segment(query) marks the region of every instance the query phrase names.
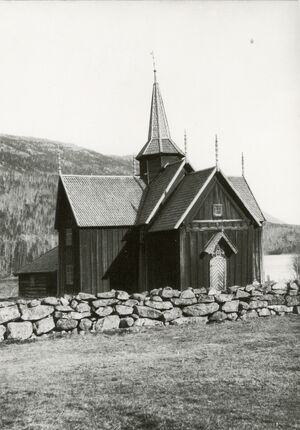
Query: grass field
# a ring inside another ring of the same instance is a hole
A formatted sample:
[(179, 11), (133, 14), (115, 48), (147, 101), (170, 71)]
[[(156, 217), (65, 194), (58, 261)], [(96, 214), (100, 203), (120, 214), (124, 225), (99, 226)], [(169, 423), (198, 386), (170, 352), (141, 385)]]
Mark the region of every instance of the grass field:
[(299, 347), (300, 317), (293, 314), (287, 317), (259, 318), (250, 322), (225, 323), (220, 325), (160, 328), (144, 330), (137, 333), (102, 334), (59, 338), (20, 344), (1, 344), (0, 349), (0, 416), (0, 429), (19, 429), (42, 430), (124, 429), (170, 430), (209, 429), (300, 429), (299, 400), (296, 393), (299, 382)]

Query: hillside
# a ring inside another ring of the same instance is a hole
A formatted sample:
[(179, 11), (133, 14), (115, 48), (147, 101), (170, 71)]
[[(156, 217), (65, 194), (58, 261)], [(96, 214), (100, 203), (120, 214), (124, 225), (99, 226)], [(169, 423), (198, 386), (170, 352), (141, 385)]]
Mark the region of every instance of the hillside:
[(76, 146), (48, 140), (4, 135), (0, 135), (0, 233), (1, 237), (0, 250), (0, 277), (4, 277), (57, 244), (56, 232), (53, 230), (58, 167), (57, 154), (58, 144), (60, 148), (63, 173), (84, 174), (129, 174), (132, 170), (132, 162), (130, 157), (105, 156), (90, 150)]
[(264, 229), (264, 254), (286, 254), (295, 253), (300, 254), (300, 225), (279, 224), (267, 222)]
[[(57, 155), (57, 148), (60, 147), (63, 173), (84, 174), (130, 174), (132, 170), (132, 161), (130, 157), (105, 156), (90, 150), (73, 145), (42, 139), (0, 135), (0, 257), (0, 278), (11, 274), (20, 267), (51, 248), (57, 244), (57, 237), (53, 228), (54, 219), (58, 164)], [(275, 223), (280, 221), (271, 216), (266, 214), (267, 221), (264, 236), (264, 250), (265, 254), (300, 252), (300, 226), (295, 226)]]

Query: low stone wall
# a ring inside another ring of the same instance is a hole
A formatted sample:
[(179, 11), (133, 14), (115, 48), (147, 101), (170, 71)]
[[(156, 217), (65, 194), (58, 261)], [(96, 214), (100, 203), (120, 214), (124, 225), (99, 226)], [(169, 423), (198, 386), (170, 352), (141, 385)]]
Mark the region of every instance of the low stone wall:
[(149, 293), (138, 293), (130, 295), (126, 292), (115, 290), (94, 295), (81, 293), (73, 297), (66, 295), (62, 298), (50, 297), (39, 300), (30, 300), (19, 299), (15, 301), (0, 302), (0, 341), (9, 340), (23, 340), (46, 336), (52, 333), (70, 333), (100, 332), (122, 328), (126, 329), (147, 326), (179, 325), (193, 323), (203, 324), (227, 321), (246, 320), (258, 317), (264, 317), (289, 313), (300, 314), (299, 282), (268, 284), (264, 285), (254, 284), (243, 287), (234, 286), (229, 288), (225, 294), (212, 289), (208, 291), (204, 288), (194, 289), (188, 289), (181, 291), (167, 287), (153, 290)]

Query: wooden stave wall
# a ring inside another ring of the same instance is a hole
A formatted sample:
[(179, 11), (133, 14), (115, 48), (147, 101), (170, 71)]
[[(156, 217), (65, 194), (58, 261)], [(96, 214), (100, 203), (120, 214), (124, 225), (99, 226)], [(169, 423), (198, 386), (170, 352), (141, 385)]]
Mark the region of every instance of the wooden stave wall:
[[(131, 230), (130, 227), (116, 227), (114, 228), (85, 228), (79, 229), (79, 247), (80, 273), (80, 290), (86, 292), (93, 294), (100, 292), (108, 291), (112, 288), (119, 289), (126, 289), (133, 292), (138, 290), (138, 260), (137, 255), (130, 255), (135, 253), (135, 250), (130, 247), (133, 240), (127, 240)], [(123, 263), (129, 265), (125, 274), (124, 267), (121, 267), (119, 274), (114, 272), (113, 267), (114, 264), (122, 265), (122, 262), (117, 264), (117, 257), (120, 258), (121, 253), (125, 254), (126, 261)], [(126, 272), (130, 280), (126, 284)], [(101, 279), (106, 275), (106, 279)]]
[[(223, 229), (225, 233), (238, 250), (237, 254), (232, 253), (227, 260), (227, 286), (239, 285), (244, 286), (253, 282), (254, 279), (261, 281), (261, 261), (262, 257), (261, 252), (261, 228), (251, 225), (244, 229), (234, 229), (227, 226)], [(181, 289), (189, 287), (197, 288), (202, 287), (209, 288), (209, 270), (210, 256), (206, 254), (202, 254), (205, 246), (208, 242), (221, 229), (215, 229), (205, 230), (182, 227), (180, 232), (181, 238)]]

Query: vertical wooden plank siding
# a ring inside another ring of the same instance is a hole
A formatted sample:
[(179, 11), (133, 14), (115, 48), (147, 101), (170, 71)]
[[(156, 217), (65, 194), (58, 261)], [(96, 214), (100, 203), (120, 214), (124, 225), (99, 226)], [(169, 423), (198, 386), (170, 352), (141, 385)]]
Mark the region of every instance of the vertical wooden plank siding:
[(178, 288), (180, 283), (180, 237), (179, 233), (176, 229), (175, 231), (157, 233), (148, 235), (145, 239), (146, 253), (146, 261), (147, 283), (146, 288), (149, 290), (166, 286), (171, 286), (174, 288)]
[(80, 267), (80, 283), (81, 291), (87, 292), (95, 294), (99, 292), (107, 291), (111, 288), (126, 289), (133, 289), (133, 284), (136, 291), (137, 289), (137, 271), (136, 267), (138, 260), (134, 247), (123, 239), (130, 230), (126, 227), (117, 227), (115, 228), (89, 228), (79, 229)]

